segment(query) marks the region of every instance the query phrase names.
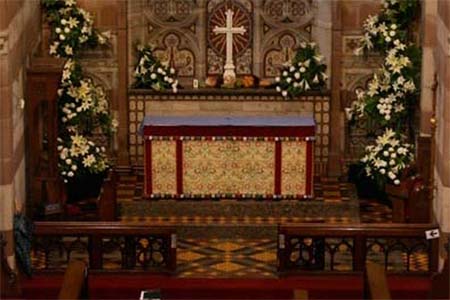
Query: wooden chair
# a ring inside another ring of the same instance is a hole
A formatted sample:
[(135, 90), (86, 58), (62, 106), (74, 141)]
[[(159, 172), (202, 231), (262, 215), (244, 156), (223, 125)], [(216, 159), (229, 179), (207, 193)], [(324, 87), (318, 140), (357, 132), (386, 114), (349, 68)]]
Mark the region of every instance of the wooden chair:
[(88, 276), (88, 269), (85, 262), (77, 260), (70, 261), (65, 273), (63, 281), (62, 286), (59, 293), (58, 299), (88, 299), (88, 286), (87, 282)]
[(391, 299), (391, 297), (387, 282), (387, 279), (384, 267), (378, 264), (370, 262), (366, 262), (366, 267), (364, 279), (364, 299)]

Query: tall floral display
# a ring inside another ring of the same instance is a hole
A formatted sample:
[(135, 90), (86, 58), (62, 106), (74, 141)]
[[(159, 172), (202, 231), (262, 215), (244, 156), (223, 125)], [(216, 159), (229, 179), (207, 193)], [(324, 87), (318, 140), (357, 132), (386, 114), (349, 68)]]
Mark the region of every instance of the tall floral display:
[(106, 171), (110, 166), (110, 161), (107, 156), (107, 150), (96, 142), (100, 137), (110, 137), (117, 127), (117, 121), (111, 117), (108, 102), (105, 91), (102, 86), (96, 85), (92, 79), (84, 76), (79, 59), (80, 51), (107, 43), (108, 34), (98, 32), (93, 26), (93, 18), (88, 12), (76, 6), (76, 0), (43, 0), (42, 2), (51, 30), (50, 53), (53, 57), (66, 59), (63, 70), (58, 95), (58, 111), (59, 123), (58, 142), (59, 160), (58, 167), (65, 182), (90, 174), (99, 174)]
[(419, 95), (421, 58), (419, 47), (414, 44), (411, 29), (411, 25), (418, 9), (418, 0), (383, 0), (381, 12), (377, 15), (368, 17), (363, 26), (364, 36), (361, 41), (361, 47), (357, 50), (357, 54), (364, 55), (372, 51), (378, 52), (385, 57), (381, 66), (374, 74), (368, 85), (367, 89), (357, 93), (357, 98), (346, 111), (347, 119), (351, 122), (366, 122), (370, 120), (370, 124), (377, 124), (377, 128), (372, 128), (378, 135), (374, 144), (366, 147), (365, 154), (361, 160), (366, 174), (374, 179), (381, 185), (387, 183), (400, 184), (400, 174), (414, 159), (412, 143), (414, 133), (412, 124), (414, 116), (414, 109)]

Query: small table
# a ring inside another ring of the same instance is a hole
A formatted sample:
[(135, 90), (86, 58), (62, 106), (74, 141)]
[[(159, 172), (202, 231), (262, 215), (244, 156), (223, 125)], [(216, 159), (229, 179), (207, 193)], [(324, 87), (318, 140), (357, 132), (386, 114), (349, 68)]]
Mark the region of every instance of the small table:
[(313, 182), (313, 147), (315, 128), (315, 123), (312, 117), (204, 117), (197, 116), (187, 117), (174, 117), (146, 116), (142, 122), (140, 132), (144, 136), (145, 150), (145, 195), (151, 198), (260, 198), (283, 199), (311, 198)]

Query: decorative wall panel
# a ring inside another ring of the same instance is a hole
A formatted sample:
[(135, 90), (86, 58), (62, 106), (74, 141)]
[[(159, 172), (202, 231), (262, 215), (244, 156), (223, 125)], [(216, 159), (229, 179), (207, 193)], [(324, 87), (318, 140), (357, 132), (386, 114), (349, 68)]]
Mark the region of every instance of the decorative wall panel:
[(243, 34), (233, 34), (233, 55), (237, 75), (251, 74), (264, 78), (272, 78), (278, 75), (278, 71), (282, 64), (291, 59), (302, 41), (311, 41), (314, 27), (319, 25), (314, 23), (314, 18), (317, 12), (317, 6), (313, 0), (148, 0), (135, 0), (128, 1), (129, 77), (131, 83), (136, 54), (134, 49), (136, 42), (149, 43), (153, 44), (156, 49), (155, 53), (162, 60), (176, 68), (183, 84), (190, 85), (193, 78), (203, 80), (209, 75), (222, 75), (225, 59), (225, 34), (217, 34), (212, 31), (216, 26), (223, 27), (226, 22), (225, 10), (231, 9), (233, 13), (233, 27), (243, 26), (247, 31)]
[(261, 9), (261, 23), (262, 34), (261, 45), (263, 61), (263, 77), (274, 77), (279, 75), (279, 71), (283, 64), (290, 61), (295, 54), (295, 50), (298, 48), (300, 43), (304, 41), (308, 42), (311, 41), (311, 33), (314, 11), (310, 1), (306, 0), (267, 0), (263, 2)]

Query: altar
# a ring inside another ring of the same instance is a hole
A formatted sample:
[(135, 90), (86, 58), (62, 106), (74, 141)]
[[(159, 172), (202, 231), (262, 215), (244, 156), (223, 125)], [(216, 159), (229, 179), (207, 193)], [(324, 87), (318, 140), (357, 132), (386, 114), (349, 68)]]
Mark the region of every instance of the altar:
[(270, 116), (259, 117), (229, 116), (146, 116), (141, 124), (140, 133), (143, 137), (145, 150), (144, 154), (145, 192), (146, 196), (154, 199), (161, 198), (202, 198), (221, 199), (225, 198), (276, 199), (288, 199), (311, 198), (313, 194), (313, 145), (315, 138), (315, 123), (313, 117), (286, 116), (282, 117)]

